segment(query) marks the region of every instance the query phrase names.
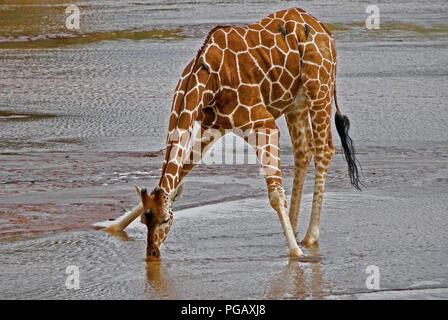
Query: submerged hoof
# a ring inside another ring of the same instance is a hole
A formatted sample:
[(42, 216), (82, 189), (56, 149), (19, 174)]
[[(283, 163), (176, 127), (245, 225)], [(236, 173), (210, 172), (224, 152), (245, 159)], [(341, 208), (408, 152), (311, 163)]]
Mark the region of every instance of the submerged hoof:
[(291, 250), (290, 251), (289, 257), (292, 258), (297, 258), (303, 256), (303, 253), (299, 247), (296, 248)]

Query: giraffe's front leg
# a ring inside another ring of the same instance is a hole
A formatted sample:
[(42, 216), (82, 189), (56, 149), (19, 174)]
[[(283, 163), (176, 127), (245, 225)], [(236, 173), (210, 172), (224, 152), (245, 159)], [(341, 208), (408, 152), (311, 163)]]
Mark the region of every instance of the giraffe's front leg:
[(121, 218), (116, 221), (108, 227), (104, 230), (106, 231), (113, 232), (120, 232), (124, 230), (130, 223), (143, 214), (143, 207), (141, 203), (136, 206), (129, 212), (127, 213)]
[(218, 129), (212, 129), (202, 126), (194, 139), (193, 143), (188, 155), (186, 156), (187, 162), (183, 165), (179, 180), (180, 181), (198, 164), (203, 157), (212, 147), (219, 139), (225, 135), (225, 130), (220, 128)]
[(287, 208), (287, 201), (282, 183), (280, 167), (280, 159), (278, 139), (279, 137), (279, 131), (272, 120), (272, 125), (275, 128), (260, 128), (255, 130), (244, 139), (255, 149), (259, 161), (260, 161), (267, 185), (269, 196), (269, 200), (272, 207), (278, 214), (283, 230), (287, 240), (290, 254), (290, 257), (300, 257), (304, 255), (297, 243), (290, 221)]
[[(268, 185), (269, 198), (270, 203), (273, 209), (277, 212), (285, 235), (287, 240), (290, 253), (290, 257), (298, 257), (303, 256), (303, 252), (299, 247), (296, 240), (290, 221), (288, 214), (287, 205), (287, 201), (283, 187), (276, 183), (274, 184)], [(269, 178), (266, 178), (268, 184), (269, 184)]]
[[(192, 146), (187, 157), (189, 160), (189, 162), (183, 166), (180, 176), (180, 181), (187, 175), (200, 160), (203, 156), (212, 146), (221, 137), (225, 134), (225, 131), (221, 129), (215, 130), (208, 130), (203, 127), (201, 127), (194, 139)], [(140, 216), (143, 218), (143, 208), (141, 203), (140, 203), (124, 216), (116, 221), (104, 230), (111, 232), (120, 232), (124, 230), (127, 226)]]

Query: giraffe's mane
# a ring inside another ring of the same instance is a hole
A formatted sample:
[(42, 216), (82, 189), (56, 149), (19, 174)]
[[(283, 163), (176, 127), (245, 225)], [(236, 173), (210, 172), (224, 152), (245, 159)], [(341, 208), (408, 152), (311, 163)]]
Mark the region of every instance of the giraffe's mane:
[(202, 53), (204, 49), (214, 32), (219, 29), (224, 28), (231, 27), (233, 26), (218, 25), (216, 26), (210, 30), (204, 41), (202, 45), (198, 51), (195, 59), (197, 62), (197, 60)]
[[(194, 59), (193, 63), (192, 70), (195, 70), (196, 66), (198, 65), (199, 59), (204, 49), (211, 37), (215, 31), (221, 28), (232, 27), (230, 26), (218, 25), (216, 26), (210, 30), (202, 45), (198, 51)], [(159, 183), (161, 183), (166, 171), (166, 163), (164, 162), (162, 166), (161, 179)], [(165, 157), (166, 157), (170, 154), (170, 150), (171, 146), (167, 145), (165, 153)], [(176, 119), (176, 127), (178, 124), (178, 119)], [(191, 77), (192, 71), (188, 77), (189, 78)], [(188, 83), (189, 79), (187, 79), (186, 83)]]

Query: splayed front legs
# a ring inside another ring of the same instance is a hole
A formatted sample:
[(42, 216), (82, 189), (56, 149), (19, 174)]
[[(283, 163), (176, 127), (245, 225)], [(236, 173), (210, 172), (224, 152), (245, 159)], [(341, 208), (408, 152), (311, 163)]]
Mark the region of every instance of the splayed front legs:
[(116, 221), (104, 230), (111, 232), (120, 232), (124, 230), (129, 224), (137, 218), (142, 215), (143, 211), (143, 207), (141, 203), (140, 204), (136, 206), (129, 212), (124, 216)]
[[(180, 176), (180, 181), (184, 178), (202, 158), (219, 139), (219, 138), (223, 136), (225, 132), (221, 129), (211, 131), (204, 127), (201, 127), (195, 138), (194, 138), (192, 147), (189, 152), (187, 156), (189, 162), (183, 166)], [(120, 232), (124, 230), (130, 223), (143, 214), (143, 207), (141, 203), (140, 203), (124, 216), (109, 226), (104, 230), (111, 232)]]

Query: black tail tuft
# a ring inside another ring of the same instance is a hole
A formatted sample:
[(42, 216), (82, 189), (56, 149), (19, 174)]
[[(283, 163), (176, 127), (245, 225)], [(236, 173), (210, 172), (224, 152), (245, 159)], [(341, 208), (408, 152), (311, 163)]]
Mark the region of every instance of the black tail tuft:
[(355, 156), (355, 151), (352, 140), (348, 134), (350, 126), (350, 122), (347, 116), (343, 115), (336, 111), (335, 118), (335, 123), (337, 131), (340, 137), (343, 151), (344, 157), (348, 165), (348, 170), (351, 183), (356, 189), (361, 190), (360, 185), (362, 185), (359, 178), (359, 174), (357, 165), (359, 163)]

